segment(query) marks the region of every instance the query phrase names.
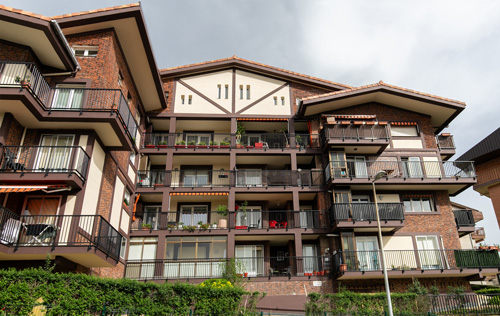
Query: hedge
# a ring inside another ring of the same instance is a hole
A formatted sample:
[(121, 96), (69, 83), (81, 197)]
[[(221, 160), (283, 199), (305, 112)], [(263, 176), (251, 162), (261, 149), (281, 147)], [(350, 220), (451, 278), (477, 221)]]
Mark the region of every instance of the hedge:
[[(254, 307), (259, 297), (259, 293), (249, 293), (238, 287), (227, 286), (219, 288), (207, 286), (198, 286), (186, 283), (169, 283), (159, 284), (151, 282), (142, 282), (126, 279), (112, 279), (90, 276), (82, 274), (56, 273), (41, 269), (29, 269), (18, 271), (11, 269), (0, 271), (0, 315), (29, 315), (34, 306), (38, 305), (37, 300), (42, 298), (47, 311), (45, 315), (101, 315), (103, 308), (118, 315), (122, 314), (135, 315), (190, 315), (190, 310), (194, 310), (195, 315), (253, 315)], [(244, 301), (248, 306), (242, 306)]]

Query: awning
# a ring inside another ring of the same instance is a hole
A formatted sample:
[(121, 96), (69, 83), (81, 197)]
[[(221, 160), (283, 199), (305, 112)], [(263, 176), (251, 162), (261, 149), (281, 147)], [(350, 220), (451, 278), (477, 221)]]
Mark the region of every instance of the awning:
[(240, 117), (242, 118), (237, 118), (237, 121), (286, 121), (284, 122), (288, 121), (288, 118), (256, 118), (244, 117)]
[(395, 121), (391, 122), (390, 121), (391, 126), (416, 126), (419, 124), (416, 122), (412, 122), (410, 121), (411, 122), (403, 121), (405, 122), (398, 121), (400, 122), (396, 121), (394, 122)]
[(199, 193), (194, 192), (191, 192), (187, 193), (170, 193), (171, 196), (195, 196), (193, 195), (202, 196), (221, 196), (228, 195), (228, 192), (210, 192), (206, 193), (198, 192)]
[(321, 116), (326, 117), (333, 117), (337, 119), (375, 119), (376, 117), (376, 115), (347, 115), (329, 114), (324, 114)]
[(48, 185), (42, 186), (44, 185), (38, 186), (30, 186), (8, 185), (1, 185), (0, 188), (0, 193), (17, 193), (30, 192), (35, 191), (42, 190), (47, 193), (57, 192), (62, 191), (67, 191), (71, 190), (71, 187), (63, 185), (52, 185), (46, 186)]

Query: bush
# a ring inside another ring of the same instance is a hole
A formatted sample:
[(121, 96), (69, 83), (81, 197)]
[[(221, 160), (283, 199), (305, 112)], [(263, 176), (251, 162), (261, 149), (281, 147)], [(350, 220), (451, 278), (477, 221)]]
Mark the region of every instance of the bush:
[(104, 309), (118, 315), (122, 314), (135, 315), (188, 315), (193, 306), (197, 315), (245, 315), (245, 311), (250, 313), (256, 303), (250, 299), (261, 297), (234, 286), (226, 280), (208, 280), (202, 283), (216, 282), (215, 286), (200, 286), (184, 283), (169, 283), (159, 284), (151, 282), (144, 283), (128, 279), (112, 279), (95, 277), (82, 274), (58, 273), (40, 269), (28, 269), (20, 271), (11, 270), (0, 270), (0, 315), (29, 315), (37, 301), (46, 306), (46, 315), (78, 315), (101, 314)]

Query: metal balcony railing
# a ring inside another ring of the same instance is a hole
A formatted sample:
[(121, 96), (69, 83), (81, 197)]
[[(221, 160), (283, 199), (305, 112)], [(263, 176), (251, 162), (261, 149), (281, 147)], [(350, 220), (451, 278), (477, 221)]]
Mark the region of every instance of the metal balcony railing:
[(3, 146), (0, 150), (1, 154), (0, 159), (0, 172), (42, 173), (50, 174), (51, 173), (75, 173), (83, 180), (85, 181), (90, 158), (81, 146)]
[(80, 112), (93, 111), (106, 111), (116, 113), (124, 127), (130, 139), (136, 138), (138, 126), (136, 121), (130, 110), (129, 105), (121, 90), (115, 89), (51, 88), (34, 63), (24, 62), (8, 62), (0, 61), (0, 69), (2, 69), (0, 76), (0, 86), (18, 86), (27, 88), (40, 102), (45, 109), (49, 111), (76, 111)]
[(0, 206), (0, 242), (5, 245), (18, 248), (21, 247), (50, 247), (54, 249), (57, 247), (82, 247), (95, 248), (100, 250), (115, 260), (119, 260), (120, 250), (122, 238), (121, 234), (113, 227), (101, 215), (42, 215), (38, 216), (28, 215), (20, 215)]
[(250, 209), (245, 212), (241, 211), (229, 212), (225, 215), (214, 211), (196, 211), (196, 213), (168, 212), (148, 212), (137, 215), (138, 218), (132, 223), (131, 230), (189, 230), (194, 231), (220, 229), (241, 229), (245, 230), (264, 229), (275, 231), (292, 229), (296, 228), (305, 229), (318, 229), (330, 227), (330, 217), (328, 211), (324, 210), (303, 210), (299, 211), (285, 210), (260, 210)]
[[(204, 278), (221, 278), (230, 259), (226, 258), (200, 258), (198, 259), (172, 259), (150, 260), (128, 260), (126, 266), (125, 277), (132, 279), (181, 279)], [(240, 268), (239, 274), (243, 277), (272, 277), (285, 276), (289, 277), (296, 276), (312, 275), (319, 276), (327, 276), (330, 268), (329, 257), (314, 256), (292, 257), (285, 257), (241, 257), (235, 258), (237, 264)]]
[(436, 140), (438, 147), (440, 150), (449, 149), (454, 149), (456, 148), (454, 143), (453, 136), (451, 135), (446, 136), (444, 135), (438, 135), (437, 137), (436, 135)]
[(474, 227), (475, 225), (475, 221), (473, 215), (473, 211), (469, 209), (465, 209), (463, 210), (454, 210), (453, 212), (455, 217), (455, 221), (458, 228), (463, 227)]
[(246, 133), (241, 136), (228, 133), (204, 133), (202, 132), (182, 133), (153, 132), (155, 133), (144, 133), (142, 148), (201, 148), (223, 149), (228, 148), (283, 149), (288, 147), (299, 148), (303, 149), (309, 147), (321, 147), (319, 135), (301, 134), (296, 134), (293, 140), (289, 134), (277, 133)]
[[(420, 270), (447, 270), (473, 268), (500, 268), (500, 258), (496, 250), (486, 251), (471, 249), (464, 250), (460, 249), (454, 250), (448, 250), (385, 250), (386, 262), (387, 270), (397, 270), (401, 271)], [(349, 272), (382, 271), (381, 254), (377, 249), (376, 251), (339, 251), (332, 257), (334, 272), (338, 273)]]
[[(330, 209), (332, 219), (337, 222), (346, 221), (354, 221), (352, 222), (361, 221), (376, 221), (376, 211), (374, 203), (334, 203)], [(402, 203), (378, 203), (379, 215), (380, 220), (385, 222), (390, 221), (404, 221), (404, 209)]]
[(297, 186), (301, 187), (320, 186), (324, 184), (322, 170), (241, 170), (174, 170), (170, 171), (160, 170), (142, 170), (138, 171), (137, 187), (159, 187), (161, 186), (183, 188), (204, 187), (257, 187), (280, 186)]
[(406, 179), (411, 178), (430, 179), (475, 178), (476, 174), (473, 162), (469, 161), (403, 161), (395, 159), (393, 160), (383, 160), (371, 161), (355, 160), (331, 161), (325, 168), (325, 181), (329, 181), (331, 178), (336, 179), (340, 178), (361, 179), (368, 179), (372, 178), (380, 171), (386, 171), (388, 178), (402, 178)]
[(364, 124), (356, 125), (344, 125), (339, 124), (335, 125), (325, 125), (322, 136), (325, 143), (338, 141), (342, 142), (348, 140), (354, 140), (358, 141), (363, 140), (369, 140), (373, 141), (378, 140), (382, 140), (389, 141), (390, 136), (388, 129), (386, 125), (362, 125)]

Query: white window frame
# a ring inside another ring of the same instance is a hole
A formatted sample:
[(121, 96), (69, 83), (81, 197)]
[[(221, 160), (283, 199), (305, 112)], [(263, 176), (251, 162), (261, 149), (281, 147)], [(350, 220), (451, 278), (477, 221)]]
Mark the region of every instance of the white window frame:
[[(73, 47), (72, 45), (73, 54), (74, 52), (75, 57), (96, 57), (98, 53), (99, 49), (99, 46), (89, 46), (81, 45), (83, 46), (78, 45), (74, 45)], [(83, 55), (78, 55), (77, 56), (76, 51), (82, 51), (84, 52)], [(94, 52), (95, 50), (95, 54), (90, 52)]]
[[(431, 197), (410, 198), (405, 198), (404, 196), (403, 201), (405, 212), (417, 212), (419, 213), (423, 212), (428, 213), (435, 212), (436, 210), (434, 204), (433, 198)], [(430, 205), (431, 210), (424, 210), (424, 205), (423, 200), (428, 200)], [(420, 204), (420, 211), (415, 211), (414, 204), (416, 204), (416, 203)], [(412, 209), (407, 209), (406, 205), (409, 200), (411, 208)]]

